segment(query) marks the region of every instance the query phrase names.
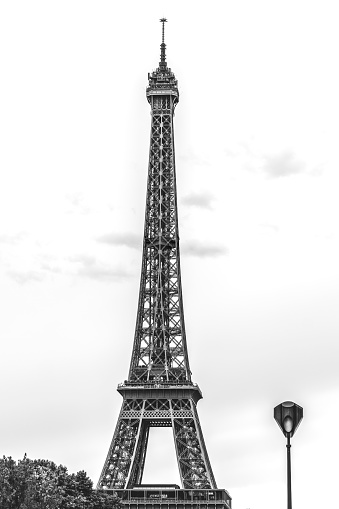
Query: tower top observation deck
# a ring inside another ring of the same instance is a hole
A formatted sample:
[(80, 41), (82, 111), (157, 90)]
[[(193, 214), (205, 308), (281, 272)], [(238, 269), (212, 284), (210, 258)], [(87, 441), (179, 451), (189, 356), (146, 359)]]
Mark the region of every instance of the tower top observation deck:
[(154, 71), (148, 74), (148, 79), (149, 85), (146, 90), (146, 95), (149, 102), (151, 103), (150, 96), (155, 95), (170, 95), (176, 98), (175, 104), (179, 101), (178, 83), (172, 70), (167, 66), (166, 55), (165, 32), (165, 22), (167, 22), (167, 18), (161, 18), (160, 21), (162, 24), (162, 41), (160, 47), (160, 58), (159, 67)]

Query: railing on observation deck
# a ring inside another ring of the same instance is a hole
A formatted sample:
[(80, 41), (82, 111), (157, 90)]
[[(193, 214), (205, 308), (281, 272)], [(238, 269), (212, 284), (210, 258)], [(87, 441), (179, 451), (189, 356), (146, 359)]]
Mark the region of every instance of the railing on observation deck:
[[(197, 504), (201, 508), (213, 505), (223, 505), (226, 509), (231, 509), (231, 498), (226, 490), (220, 489), (196, 489), (192, 490), (184, 489), (165, 488), (161, 489), (152, 488), (136, 489), (131, 489), (121, 490), (117, 489), (113, 492), (120, 498), (123, 503), (136, 502), (144, 503), (145, 502), (166, 504), (171, 503)], [(109, 492), (112, 490), (104, 490)]]
[(123, 387), (129, 387), (138, 388), (136, 387), (145, 388), (152, 388), (156, 386), (162, 388), (187, 386), (188, 387), (198, 387), (198, 383), (193, 383), (189, 381), (182, 381), (178, 382), (172, 381), (162, 381), (156, 382), (158, 381), (152, 381), (152, 383), (142, 383), (139, 381), (126, 381), (118, 384), (118, 388)]

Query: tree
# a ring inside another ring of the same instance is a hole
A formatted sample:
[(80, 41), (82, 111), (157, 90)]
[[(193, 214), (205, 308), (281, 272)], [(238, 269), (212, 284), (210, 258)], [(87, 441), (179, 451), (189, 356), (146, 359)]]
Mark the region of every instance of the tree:
[(98, 492), (93, 492), (92, 497), (92, 505), (91, 509), (121, 509), (122, 505), (121, 500), (115, 495), (110, 494), (103, 491), (96, 491)]
[(62, 465), (57, 466), (54, 462), (47, 460), (30, 460), (26, 455), (16, 463), (11, 457), (3, 457), (0, 461), (0, 509), (121, 509), (120, 499), (110, 494), (93, 490), (93, 483), (84, 470), (69, 475), (66, 467)]

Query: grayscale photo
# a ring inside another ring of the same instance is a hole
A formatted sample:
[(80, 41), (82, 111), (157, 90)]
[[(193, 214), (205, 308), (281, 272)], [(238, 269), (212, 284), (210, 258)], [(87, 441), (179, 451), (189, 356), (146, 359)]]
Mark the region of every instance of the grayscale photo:
[(84, 0), (4, 0), (0, 5), (0, 332), (2, 367), (0, 371), (0, 509), (288, 509), (337, 508), (339, 388), (339, 199), (339, 137), (338, 6), (334, 0), (242, 0), (121, 2)]

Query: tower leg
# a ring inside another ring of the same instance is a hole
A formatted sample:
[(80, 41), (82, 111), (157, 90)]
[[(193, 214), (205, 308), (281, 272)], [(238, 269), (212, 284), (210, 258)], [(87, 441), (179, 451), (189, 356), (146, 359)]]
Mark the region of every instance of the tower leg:
[(129, 474), (132, 460), (135, 455), (136, 447), (136, 443), (139, 443), (142, 420), (142, 416), (143, 400), (124, 400), (113, 437), (108, 453), (97, 487), (99, 489), (122, 489), (126, 487), (126, 480)]
[(185, 489), (201, 489), (216, 488), (216, 484), (210, 464), (200, 425), (195, 403), (191, 400), (174, 400), (171, 402), (172, 408), (172, 424), (179, 469), (181, 478), (182, 484)]
[(146, 453), (149, 435), (149, 429), (150, 427), (148, 422), (142, 421), (140, 428), (140, 432), (136, 446), (136, 450), (135, 455), (132, 462), (131, 470), (128, 483), (126, 488), (132, 488), (136, 485), (141, 484), (142, 480), (145, 463)]

